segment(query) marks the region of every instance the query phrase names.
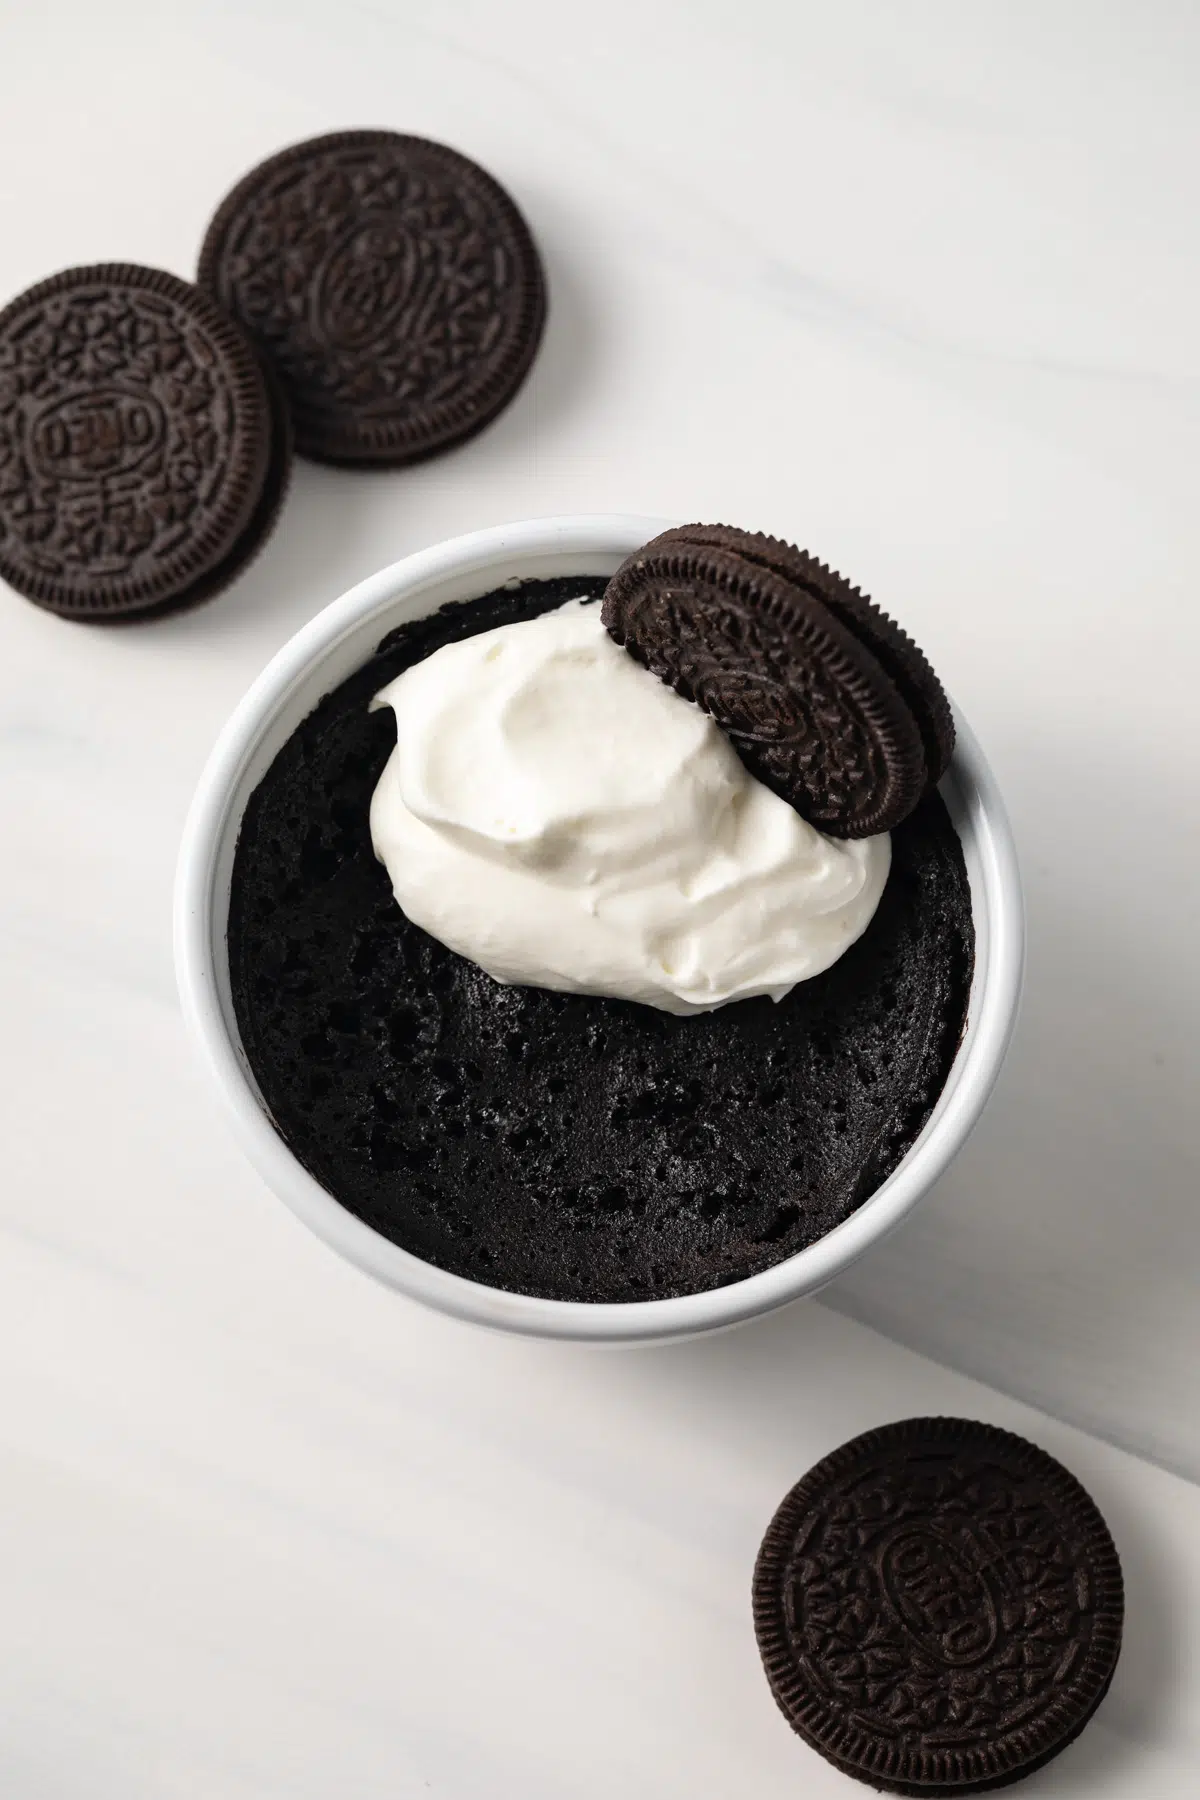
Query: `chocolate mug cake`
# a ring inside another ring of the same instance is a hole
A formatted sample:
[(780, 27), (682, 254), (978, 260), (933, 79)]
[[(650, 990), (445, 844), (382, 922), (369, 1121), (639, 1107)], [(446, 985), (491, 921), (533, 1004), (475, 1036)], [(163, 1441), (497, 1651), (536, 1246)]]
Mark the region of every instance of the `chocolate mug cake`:
[[(422, 1260), (492, 1287), (574, 1301), (634, 1301), (693, 1293), (739, 1280), (797, 1253), (849, 1217), (896, 1168), (931, 1113), (961, 1041), (972, 975), (974, 937), (969, 886), (959, 839), (931, 780), (906, 783), (909, 809), (890, 829), (890, 859), (873, 909), (844, 950), (816, 972), (696, 1010), (497, 976), (402, 911), (372, 836), (372, 802), (398, 745), (395, 712), (374, 698), (444, 650), (490, 633), (512, 634), (567, 607), (593, 616), (607, 582), (587, 576), (511, 583), (391, 631), (368, 662), (323, 698), (277, 754), (245, 808), (233, 868), (228, 935), (232, 995), (244, 1049), (276, 1128), (302, 1163), (345, 1208)], [(923, 745), (887, 691), (878, 707), (868, 686), (891, 679), (868, 648), (854, 662), (864, 699), (853, 753), (886, 776), (891, 743)], [(783, 605), (782, 577), (745, 559), (753, 604)], [(454, 907), (487, 896), (456, 867)], [(691, 716), (698, 709), (634, 667), (650, 689)], [(728, 712), (714, 728), (738, 748), (738, 719)], [(714, 717), (722, 696), (693, 695)], [(462, 843), (461, 819), (441, 835)]]

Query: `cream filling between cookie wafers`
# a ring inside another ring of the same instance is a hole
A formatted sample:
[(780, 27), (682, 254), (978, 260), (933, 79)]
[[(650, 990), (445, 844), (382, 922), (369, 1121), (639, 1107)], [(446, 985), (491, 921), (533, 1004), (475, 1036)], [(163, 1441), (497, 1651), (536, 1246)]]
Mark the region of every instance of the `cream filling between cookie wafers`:
[(597, 604), (574, 600), (554, 611), (444, 646), (381, 690), (371, 705), (395, 711), (398, 741), (374, 792), (370, 816), (372, 842), (409, 919), (501, 982), (638, 1001), (675, 1014), (691, 1014), (757, 994), (781, 1000), (795, 984), (828, 968), (867, 929), (891, 867), (889, 837), (831, 840), (747, 772), (729, 741), (708, 716), (641, 667), (607, 635)]

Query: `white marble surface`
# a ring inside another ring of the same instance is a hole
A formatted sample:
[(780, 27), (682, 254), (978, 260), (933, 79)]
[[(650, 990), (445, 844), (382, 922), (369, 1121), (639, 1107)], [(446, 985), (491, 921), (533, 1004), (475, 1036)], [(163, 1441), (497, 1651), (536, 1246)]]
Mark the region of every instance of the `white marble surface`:
[[(757, 1536), (788, 1481), (853, 1429), (913, 1410), (955, 1409), (1016, 1423), (1068, 1458), (1111, 1514), (1130, 1573), (1129, 1647), (1111, 1699), (1087, 1737), (1028, 1793), (1191, 1797), (1200, 1760), (1200, 1507), (1199, 1478), (1200, 1213), (1193, 1126), (1197, 1070), (1196, 472), (1200, 419), (1194, 172), (1200, 158), (1200, 15), (1184, 5), (666, 0), (573, 8), (543, 0), (240, 0), (239, 5), (0, 0), (0, 295), (71, 262), (135, 258), (189, 273), (208, 213), (232, 180), (263, 153), (314, 131), (375, 123), (444, 137), (485, 162), (516, 192), (542, 242), (553, 288), (548, 340), (522, 398), (481, 440), (413, 472), (362, 476), (301, 467), (278, 537), (238, 588), (192, 616), (113, 634), (66, 626), (0, 592), (0, 1338), (4, 1344), (0, 1790), (18, 1800), (443, 1794), (453, 1799), (849, 1791), (792, 1740), (772, 1709), (750, 1645), (745, 1589)], [(182, 1038), (170, 968), (168, 891), (188, 793), (217, 726), (271, 651), (330, 596), (411, 547), (503, 518), (590, 508), (722, 517), (795, 536), (869, 586), (921, 639), (979, 731), (1008, 794), (1027, 873), (1031, 943), (1027, 1005), (1008, 1072), (972, 1144), (914, 1221), (826, 1296), (830, 1304), (990, 1384), (985, 1390), (813, 1305), (710, 1344), (610, 1357), (493, 1342), (419, 1314), (338, 1263), (267, 1197), (228, 1142)], [(1070, 1423), (1030, 1416), (1003, 1389)]]

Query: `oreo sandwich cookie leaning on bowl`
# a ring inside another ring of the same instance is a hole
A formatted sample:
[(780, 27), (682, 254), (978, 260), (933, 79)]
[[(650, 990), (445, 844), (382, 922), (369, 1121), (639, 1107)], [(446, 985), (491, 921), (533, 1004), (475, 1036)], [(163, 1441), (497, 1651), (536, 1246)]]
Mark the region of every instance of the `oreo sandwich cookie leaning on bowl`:
[(784, 1498), (763, 1540), (752, 1583), (755, 1632), (771, 1692), (795, 1733), (841, 1771), (883, 1792), (931, 1797), (972, 1794), (1009, 1786), (1043, 1767), (1079, 1736), (1107, 1693), (1119, 1658), (1124, 1616), (1123, 1573), (1110, 1533), (1092, 1498), (1061, 1464), (1032, 1443), (994, 1426), (953, 1418), (915, 1418), (884, 1426), (847, 1443), (816, 1465)]
[(68, 269), (25, 291), (0, 312), (0, 577), (44, 609), (77, 621), (112, 622), (180, 609), (222, 590), (248, 565), (274, 526), (288, 482), (291, 459), (290, 424), (273, 378), (242, 331), (202, 291), (166, 271), (136, 265), (107, 264)]
[(513, 581), (398, 627), (292, 731), (245, 805), (232, 872), (228, 929), (230, 984), (241, 1042), (274, 1125), (299, 1161), (342, 1206), (418, 1259), (493, 1288), (575, 1302), (633, 1302), (718, 1289), (786, 1260), (848, 1219), (896, 1169), (930, 1117), (959, 1048), (972, 980), (975, 928), (962, 846), (935, 784), (953, 747), (953, 724), (938, 680), (913, 642), (854, 588), (790, 545), (725, 527), (692, 526), (647, 543), (612, 575)]
[(477, 164), (441, 143), (388, 131), (360, 130), (327, 135), (291, 146), (251, 170), (226, 197), (209, 226), (199, 258), (198, 282), (247, 331), (276, 370), (292, 411), (298, 452), (321, 462), (374, 466), (406, 464), (444, 451), (479, 432), (511, 401), (528, 373), (542, 337), (547, 291), (539, 255), (527, 224), (507, 191)]

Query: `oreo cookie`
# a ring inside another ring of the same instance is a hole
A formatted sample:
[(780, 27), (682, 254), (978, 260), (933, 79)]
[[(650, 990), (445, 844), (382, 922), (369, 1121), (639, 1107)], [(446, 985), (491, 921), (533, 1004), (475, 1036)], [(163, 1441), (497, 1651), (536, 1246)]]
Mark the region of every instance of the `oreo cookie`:
[(902, 628), (872, 600), (827, 565), (783, 540), (722, 525), (708, 526), (692, 524), (661, 535), (657, 542), (680, 541), (729, 549), (815, 594), (876, 658), (912, 712), (922, 736), (928, 781), (935, 785), (945, 773), (954, 752), (955, 730), (951, 709), (942, 685), (920, 648)]
[(274, 525), (290, 471), (291, 441), (286, 411), (248, 340), (207, 295), (170, 273), (137, 265), (99, 265), (69, 269), (29, 289), (0, 312), (0, 575), (34, 603), (68, 618), (104, 622), (176, 609), (211, 595), (229, 583), (255, 555)]
[(753, 1581), (756, 1636), (772, 1692), (794, 1731), (840, 1770), (886, 1792), (926, 1796), (976, 1793), (1016, 1782), (1054, 1758), (1084, 1729), (1110, 1685), (1119, 1655), (1124, 1611), (1121, 1566), (1109, 1532), (1091, 1497), (1062, 1465), (1028, 1441), (988, 1424), (935, 1417), (898, 1422), (858, 1437), (819, 1463), (784, 1499), (763, 1540)]
[(352, 131), (299, 143), (258, 165), (233, 189), (211, 222), (200, 254), (198, 280), (246, 328), (279, 372), (292, 412), (298, 451), (315, 460), (342, 464), (399, 465), (434, 455), (477, 433), (507, 405), (523, 382), (539, 345), (547, 295), (540, 258), (526, 222), (505, 190), (473, 161), (438, 143), (385, 131)]
[(954, 745), (953, 719), (943, 689), (919, 649), (885, 613), (823, 563), (778, 540), (728, 527), (695, 524), (665, 532), (626, 560), (614, 575), (604, 599), (604, 620), (613, 637), (654, 673), (712, 714), (754, 774), (829, 834), (853, 838), (896, 828), (946, 770)]

